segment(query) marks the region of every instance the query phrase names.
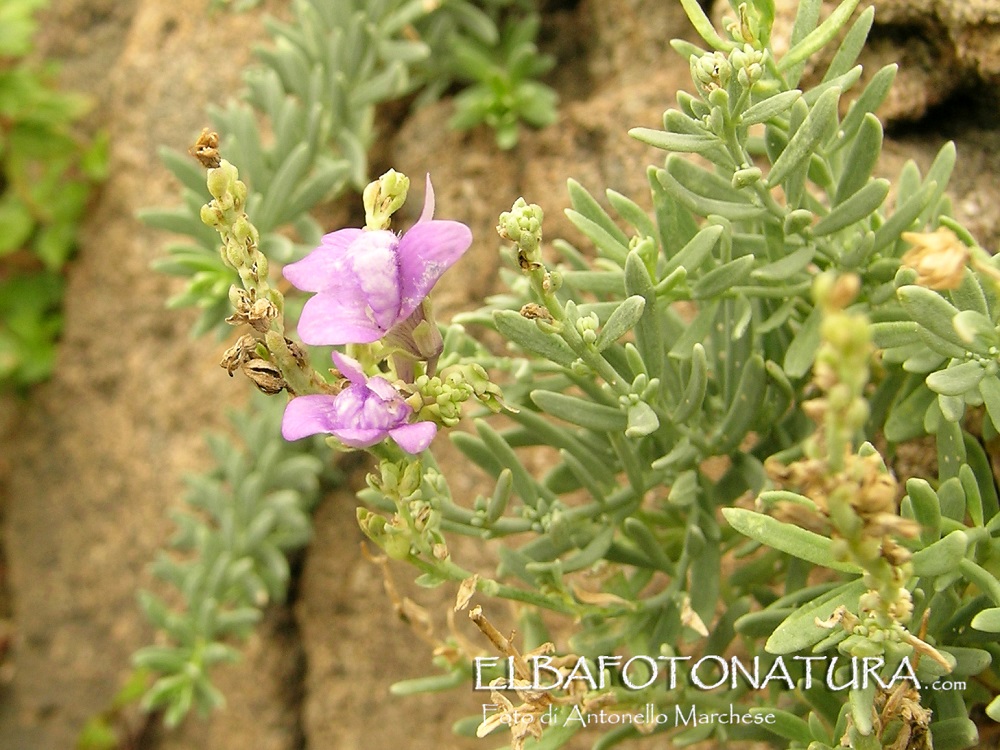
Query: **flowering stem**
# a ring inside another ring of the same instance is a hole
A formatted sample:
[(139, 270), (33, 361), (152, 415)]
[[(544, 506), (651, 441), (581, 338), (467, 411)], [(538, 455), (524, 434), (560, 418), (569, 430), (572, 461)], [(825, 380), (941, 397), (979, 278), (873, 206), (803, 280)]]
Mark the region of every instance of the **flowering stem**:
[[(234, 165), (220, 158), (217, 149), (218, 135), (205, 131), (192, 151), (208, 168), (207, 185), (214, 199), (201, 208), (201, 220), (217, 230), (224, 244), (221, 251), (222, 260), (239, 274), (243, 290), (233, 287), (229, 294), (237, 314), (228, 320), (233, 323), (247, 323), (263, 336), (263, 342), (280, 372), (283, 382), (268, 394), (283, 387), (295, 395), (324, 392), (325, 379), (309, 366), (304, 353), (293, 352), (284, 334), (284, 299), (282, 294), (270, 284), (268, 276), (269, 261), (259, 250), (259, 233), (244, 211), (247, 189)], [(207, 147), (212, 155), (207, 160), (204, 155)]]

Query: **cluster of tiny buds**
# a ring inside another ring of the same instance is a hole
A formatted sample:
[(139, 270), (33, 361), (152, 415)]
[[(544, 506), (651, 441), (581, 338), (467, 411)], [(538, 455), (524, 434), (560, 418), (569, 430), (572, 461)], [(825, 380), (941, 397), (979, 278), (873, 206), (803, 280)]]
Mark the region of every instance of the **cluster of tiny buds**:
[(517, 199), (509, 212), (504, 212), (500, 215), (497, 230), (500, 237), (514, 243), (518, 249), (518, 262), (522, 269), (527, 271), (542, 268), (541, 256), (542, 224), (544, 215), (542, 209), (536, 204), (528, 204), (523, 197)]
[(731, 80), (733, 69), (729, 59), (720, 51), (703, 53), (700, 57), (692, 56), (690, 60), (692, 79), (701, 91), (706, 94), (717, 88), (725, 88)]
[(741, 48), (734, 49), (730, 56), (730, 62), (733, 68), (737, 73), (737, 80), (743, 89), (750, 89), (762, 76), (764, 71), (763, 67), (765, 52), (754, 48), (751, 44), (747, 43)]
[(416, 393), (407, 402), (414, 406), (421, 419), (431, 419), (447, 427), (455, 426), (461, 420), (461, 405), (474, 395), (472, 386), (466, 383), (459, 372), (453, 371), (445, 377), (421, 375), (417, 377), (413, 384)]
[(500, 388), (491, 381), (485, 369), (480, 364), (472, 363), (447, 367), (437, 376), (422, 375), (417, 377), (412, 385), (413, 395), (406, 400), (417, 413), (420, 419), (434, 421), (447, 427), (455, 426), (461, 420), (461, 405), (473, 397), (495, 413), (510, 407), (503, 402)]
[(576, 328), (585, 344), (589, 345), (593, 345), (596, 341), (598, 337), (599, 319), (596, 313), (592, 313), (579, 317), (576, 322)]
[(742, 89), (749, 89), (760, 80), (764, 72), (764, 53), (748, 43), (741, 48), (737, 47), (728, 56), (718, 51), (704, 53), (700, 56), (691, 56), (690, 63), (692, 80), (704, 96), (708, 97), (714, 90), (727, 88), (734, 75)]

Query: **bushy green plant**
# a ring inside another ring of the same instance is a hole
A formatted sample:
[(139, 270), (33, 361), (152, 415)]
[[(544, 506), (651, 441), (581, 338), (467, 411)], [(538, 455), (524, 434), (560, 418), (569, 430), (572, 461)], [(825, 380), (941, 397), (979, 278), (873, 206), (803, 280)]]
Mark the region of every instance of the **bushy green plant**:
[(517, 144), (520, 122), (539, 128), (555, 123), (557, 97), (554, 90), (535, 80), (554, 66), (554, 58), (539, 55), (534, 43), (539, 23), (537, 16), (509, 20), (504, 27), (498, 45), (487, 46), (472, 38), (457, 38), (454, 44), (454, 66), (456, 77), (472, 84), (455, 97), (456, 111), (449, 124), (456, 129), (468, 129), (483, 122), (496, 131), (497, 145), (505, 150)]
[(154, 564), (154, 573), (177, 590), (183, 598), (183, 609), (173, 610), (163, 598), (146, 591), (139, 596), (144, 611), (163, 636), (165, 644), (145, 647), (135, 654), (135, 666), (159, 675), (141, 703), (147, 709), (164, 708), (167, 726), (175, 726), (193, 706), (204, 713), (222, 704), (224, 699), (210, 680), (211, 667), (237, 659), (238, 652), (231, 643), (247, 637), (269, 603), (284, 601), (290, 576), (287, 554), (303, 548), (312, 534), (311, 512), (324, 481), (327, 487), (336, 476), (315, 454), (315, 447), (308, 443), (288, 444), (279, 435), (281, 405), (269, 400), (250, 412), (235, 412), (231, 421), (239, 440), (213, 434), (206, 440), (218, 467), (212, 473), (188, 477), (187, 510), (173, 515), (179, 529), (171, 542), (172, 553), (163, 553)]
[(54, 342), (61, 328), (62, 270), (75, 246), (76, 232), (94, 186), (103, 176), (106, 146), (100, 138), (90, 145), (73, 132), (72, 126), (86, 110), (89, 102), (80, 95), (62, 92), (55, 85), (53, 68), (30, 63), (27, 58), (33, 47), (36, 11), (48, 3), (43, 0), (12, 0), (0, 7), (0, 226), (4, 227), (0, 237), (0, 383), (21, 388), (49, 377), (54, 361)]
[[(695, 0), (680, 0), (709, 50), (678, 40), (673, 47), (690, 62), (695, 94), (679, 93), (660, 130), (636, 128), (631, 135), (671, 153), (648, 171), (652, 216), (631, 197), (606, 190), (606, 205), (571, 180), (569, 217), (594, 250), (556, 240), (557, 265), (543, 252), (541, 210), (521, 199), (499, 218), (499, 235), (512, 244), (509, 292), (439, 331), (424, 293), (465, 247), (461, 225), (427, 217), (402, 236), (385, 231), (408, 190), (406, 178), (391, 172), (365, 190), (366, 228), (340, 234), (286, 276), (315, 294), (306, 327), (311, 342), (350, 346), (334, 360), (347, 382), (332, 382), (310, 368), (304, 349), (285, 336), (284, 297), (268, 282), (266, 253), (247, 188), (226, 160), (208, 171), (212, 199), (201, 215), (224, 239), (221, 260), (240, 280), (230, 293), (238, 317), (254, 328), (226, 356), (265, 392), (289, 391), (282, 428), (289, 437), (327, 431), (336, 447), (365, 447), (379, 459), (357, 515), (363, 532), (390, 557), (415, 566), (421, 586), (456, 585), (460, 609), (479, 596), (472, 614), (492, 661), (457, 637), (441, 643), (438, 677), (398, 685), (398, 693), (474, 684), (490, 688), (491, 710), (458, 725), (482, 736), (505, 724), (515, 747), (560, 748), (596, 717), (599, 749), (663, 734), (678, 747), (701, 740), (764, 740), (785, 748), (968, 748), (979, 742), (973, 709), (1000, 720), (998, 540), (1000, 505), (983, 439), (1000, 432), (1000, 267), (949, 214), (945, 189), (956, 155), (947, 143), (924, 176), (911, 161), (901, 170), (891, 208), (888, 181), (874, 178), (883, 129), (874, 112), (888, 93), (896, 66), (880, 69), (848, 104), (846, 95), (862, 77), (856, 63), (874, 16), (846, 0), (820, 23), (820, 0), (800, 2), (788, 52), (776, 59), (767, 46), (775, 9), (769, 0), (740, 3), (724, 34), (715, 30)], [(426, 446), (437, 429), (454, 428), (469, 400), (507, 414), (505, 423), (476, 418), (473, 432), (451, 430), (450, 439), (495, 485), (471, 502), (451, 495), (446, 475)], [(899, 486), (886, 461), (898, 443), (920, 436), (936, 443), (938, 467)], [(453, 535), (500, 541), (496, 571), (473, 570), (452, 557)], [(483, 611), (496, 597), (516, 602), (522, 617), (519, 644), (499, 633)], [(836, 39), (839, 46), (819, 84), (797, 89), (806, 61)], [(513, 346), (511, 356), (494, 355), (462, 326), (489, 325)], [(398, 277), (379, 280), (365, 271), (366, 252), (393, 259)], [(523, 453), (537, 446), (557, 456), (542, 477), (528, 470)], [(542, 682), (538, 688), (528, 660), (554, 655)], [(554, 643), (540, 612), (565, 616)], [(630, 676), (614, 669), (626, 658), (638, 665)], [(970, 411), (982, 418), (982, 431), (971, 433)], [(174, 716), (187, 709), (164, 692)], [(860, 661), (867, 680), (850, 671)]]

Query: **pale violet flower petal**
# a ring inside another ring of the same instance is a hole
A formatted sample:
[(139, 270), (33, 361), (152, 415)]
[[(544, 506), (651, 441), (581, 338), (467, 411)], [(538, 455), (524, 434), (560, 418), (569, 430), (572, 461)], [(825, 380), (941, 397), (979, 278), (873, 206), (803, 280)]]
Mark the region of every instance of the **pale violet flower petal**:
[(322, 433), (330, 433), (336, 423), (336, 396), (315, 394), (300, 396), (292, 399), (286, 406), (282, 421), (282, 434), (285, 439), (291, 441)]
[(402, 449), (411, 454), (416, 454), (421, 452), (429, 446), (436, 434), (437, 426), (432, 422), (424, 421), (403, 425), (389, 430), (389, 434)]
[(357, 360), (347, 355), (334, 351), (332, 354), (332, 361), (339, 372), (353, 384), (364, 386), (368, 383), (360, 364)]
[(362, 306), (381, 329), (388, 330), (398, 320), (401, 303), (400, 265), (397, 250), (400, 240), (390, 231), (367, 231), (350, 247), (350, 258), (351, 270), (356, 281), (356, 291), (344, 293), (352, 296), (351, 301)]
[(371, 343), (380, 339), (386, 332), (372, 320), (365, 309), (351, 300), (329, 294), (320, 293), (309, 299), (304, 306), (297, 328), (300, 337), (306, 344), (321, 345), (335, 345), (359, 343)]
[(397, 319), (404, 320), (419, 306), (443, 273), (468, 250), (472, 242), (471, 230), (464, 224), (454, 221), (433, 220), (414, 225), (401, 239), (397, 250), (399, 261), (399, 275), (401, 291), (401, 304)]
[(369, 389), (380, 397), (384, 401), (390, 401), (401, 398), (398, 392), (391, 383), (384, 378), (376, 376), (369, 379), (367, 384)]
[(345, 445), (356, 448), (366, 448), (381, 442), (388, 433), (384, 430), (364, 428), (340, 427), (331, 432), (339, 441)]
[(417, 223), (421, 223), (432, 220), (435, 206), (435, 199), (433, 189), (431, 182), (430, 174), (427, 172), (425, 183), (425, 199), (423, 209)]
[(346, 228), (323, 236), (322, 244), (300, 261), (286, 265), (282, 272), (286, 279), (301, 291), (316, 292), (338, 288), (343, 282), (349, 266), (349, 249), (362, 233), (362, 229)]

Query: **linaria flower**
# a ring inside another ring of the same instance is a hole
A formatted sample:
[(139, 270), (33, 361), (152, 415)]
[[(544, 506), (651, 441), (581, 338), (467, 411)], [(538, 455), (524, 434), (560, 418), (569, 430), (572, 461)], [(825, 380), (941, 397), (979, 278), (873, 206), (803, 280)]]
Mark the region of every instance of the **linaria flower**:
[(304, 305), (297, 331), (304, 342), (317, 345), (361, 344), (378, 341), (396, 325), (407, 320), (420, 305), (439, 278), (471, 246), (472, 236), (468, 227), (457, 221), (432, 220), (435, 199), (428, 176), (424, 209), (418, 222), (401, 236), (385, 230), (342, 229), (324, 236), (321, 245), (303, 259), (284, 268), (284, 276), (300, 290), (317, 293)]
[(286, 407), (282, 423), (282, 436), (288, 440), (296, 440), (308, 436), (323, 433), (331, 434), (345, 445), (356, 448), (364, 448), (377, 444), (389, 436), (406, 452), (416, 454), (426, 449), (435, 436), (437, 428), (434, 423), (425, 421), (412, 423), (408, 421), (413, 411), (400, 394), (386, 379), (379, 377), (366, 378), (358, 362), (350, 357), (334, 352), (333, 360), (338, 369), (349, 381), (350, 385), (336, 395), (313, 394), (300, 396), (291, 400)]
[(912, 268), (918, 272), (917, 284), (931, 289), (942, 290), (958, 289), (963, 279), (966, 265), (970, 258), (970, 249), (947, 227), (940, 227), (933, 232), (927, 233), (902, 232), (902, 239), (913, 246), (902, 257), (902, 264)]

